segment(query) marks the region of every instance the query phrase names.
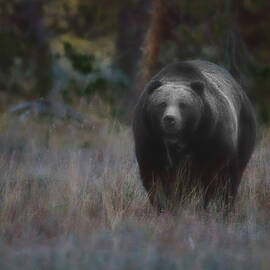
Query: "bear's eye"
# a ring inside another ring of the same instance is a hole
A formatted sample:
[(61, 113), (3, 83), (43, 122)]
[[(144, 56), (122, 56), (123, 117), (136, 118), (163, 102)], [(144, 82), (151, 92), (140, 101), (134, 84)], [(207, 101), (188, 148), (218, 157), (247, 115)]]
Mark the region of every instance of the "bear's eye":
[(187, 105), (189, 104), (182, 103), (179, 104), (180, 109), (186, 110), (186, 108), (187, 110), (189, 106)]
[(163, 102), (157, 105), (161, 108), (165, 108), (166, 106), (166, 102)]

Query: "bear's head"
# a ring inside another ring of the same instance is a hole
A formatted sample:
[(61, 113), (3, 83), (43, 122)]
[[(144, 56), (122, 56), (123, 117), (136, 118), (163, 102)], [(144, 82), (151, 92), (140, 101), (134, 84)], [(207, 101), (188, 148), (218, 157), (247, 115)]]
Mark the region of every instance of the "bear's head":
[(203, 111), (203, 100), (205, 85), (203, 81), (181, 82), (163, 82), (155, 80), (150, 82), (147, 88), (148, 94), (147, 111), (147, 115), (151, 126), (151, 130), (157, 135), (161, 136), (167, 142), (171, 144), (179, 144), (179, 142), (183, 143), (190, 138), (198, 125)]

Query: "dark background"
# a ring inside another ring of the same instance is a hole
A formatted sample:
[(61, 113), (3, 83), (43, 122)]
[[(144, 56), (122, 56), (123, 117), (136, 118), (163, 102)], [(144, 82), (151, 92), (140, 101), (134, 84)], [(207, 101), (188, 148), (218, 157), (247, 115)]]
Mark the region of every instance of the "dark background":
[(5, 112), (10, 106), (23, 102), (43, 98), (64, 103), (76, 107), (82, 100), (87, 103), (97, 96), (110, 106), (110, 113), (117, 117), (129, 114), (134, 104), (134, 100), (143, 88), (144, 84), (159, 68), (172, 61), (198, 58), (210, 60), (227, 68), (242, 85), (256, 106), (258, 117), (266, 125), (270, 120), (270, 96), (269, 92), (270, 78), (270, 34), (270, 2), (266, 0), (229, 0), (225, 1), (211, 0), (155, 0), (115, 0), (111, 1), (99, 0), (10, 0), (0, 2), (0, 111)]

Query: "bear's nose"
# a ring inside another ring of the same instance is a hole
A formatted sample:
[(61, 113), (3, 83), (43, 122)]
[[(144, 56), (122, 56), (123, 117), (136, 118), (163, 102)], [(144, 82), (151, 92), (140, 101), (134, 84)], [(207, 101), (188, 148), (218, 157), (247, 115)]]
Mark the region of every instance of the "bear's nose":
[(164, 117), (164, 122), (166, 125), (171, 127), (175, 125), (176, 121), (174, 117), (169, 115), (168, 115)]

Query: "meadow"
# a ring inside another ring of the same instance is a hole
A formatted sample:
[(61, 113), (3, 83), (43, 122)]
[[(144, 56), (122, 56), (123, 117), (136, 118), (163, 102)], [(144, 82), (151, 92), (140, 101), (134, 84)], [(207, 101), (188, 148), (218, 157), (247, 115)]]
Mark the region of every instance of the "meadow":
[[(113, 119), (103, 117), (99, 124), (88, 127), (79, 124), (56, 119), (43, 119), (32, 117), (23, 120), (5, 113), (1, 115), (0, 122), (0, 269), (98, 269), (103, 270), (142, 269), (167, 269), (171, 270), (178, 269), (270, 269), (270, 165), (269, 131), (265, 130), (260, 136), (254, 153), (243, 178), (234, 210), (225, 221), (215, 209), (213, 204), (209, 212), (199, 211), (192, 202), (180, 207), (178, 213), (173, 215), (167, 212), (157, 215), (148, 202), (147, 196), (141, 184), (134, 152), (131, 128)], [(87, 115), (93, 112), (83, 112)]]

